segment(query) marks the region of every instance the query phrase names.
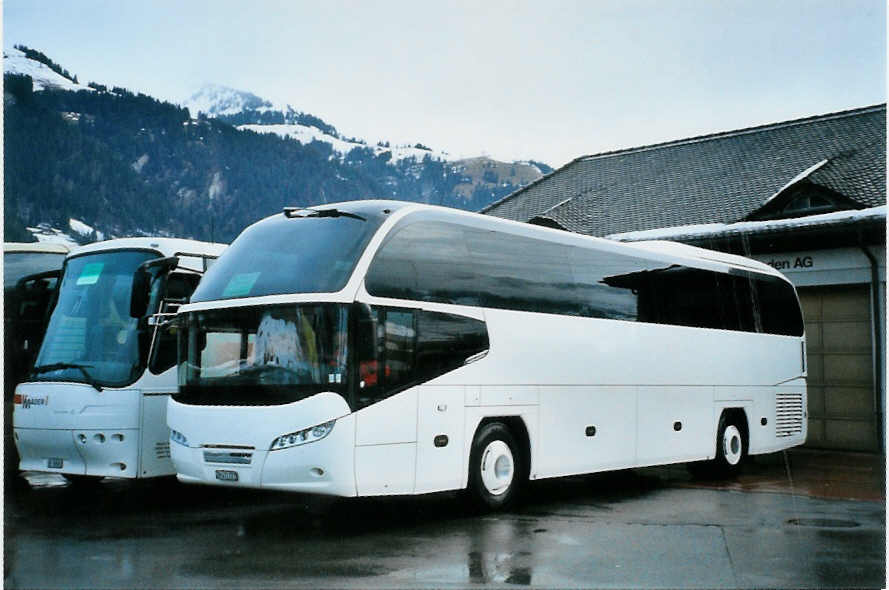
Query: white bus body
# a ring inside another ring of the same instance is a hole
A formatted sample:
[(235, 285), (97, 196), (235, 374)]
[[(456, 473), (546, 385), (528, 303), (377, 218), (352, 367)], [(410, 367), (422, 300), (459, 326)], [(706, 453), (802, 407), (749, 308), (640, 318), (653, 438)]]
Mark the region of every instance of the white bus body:
[[(175, 351), (175, 343), (155, 346), (150, 360), (149, 350), (155, 342), (147, 317), (185, 299), (195, 287), (207, 265), (225, 249), (224, 245), (172, 238), (126, 238), (100, 242), (74, 249), (66, 258), (56, 302), (29, 381), (19, 384), (15, 391), (13, 417), (14, 439), (20, 457), (19, 468), (24, 471), (53, 472), (73, 476), (140, 478), (174, 474), (169, 455), (169, 432), (166, 426), (166, 400), (177, 384), (175, 361), (157, 373), (158, 365), (148, 366), (154, 358), (163, 360), (164, 348)], [(176, 256), (179, 265), (156, 284), (152, 308), (141, 318), (130, 317), (134, 277), (141, 264)]]
[(169, 401), (172, 458), (180, 481), (349, 496), (415, 494), (467, 488), (488, 508), (507, 503), (522, 480), (680, 462), (712, 460), (729, 472), (748, 454), (768, 453), (803, 443), (806, 436), (805, 344), (798, 300), (792, 286), (773, 268), (752, 260), (672, 243), (623, 244), (444, 208), (373, 200), (327, 206), (273, 216), (246, 229), (203, 280), (189, 305), (181, 307), (175, 321), (180, 334), (180, 389)]

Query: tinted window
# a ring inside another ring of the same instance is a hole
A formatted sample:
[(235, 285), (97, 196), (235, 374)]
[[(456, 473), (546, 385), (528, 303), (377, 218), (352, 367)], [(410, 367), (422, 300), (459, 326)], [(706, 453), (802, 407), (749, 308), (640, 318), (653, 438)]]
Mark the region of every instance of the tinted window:
[(366, 278), (366, 287), (370, 294), (387, 297), (537, 312), (632, 320), (636, 315), (636, 296), (631, 289), (608, 283), (607, 277), (637, 271), (652, 265), (648, 261), (524, 237), (437, 222), (417, 222), (398, 229), (377, 254)]
[(489, 346), (488, 334), (484, 322), (462, 316), (433, 312), (419, 311), (417, 316), (418, 345), (417, 349), (416, 371), (421, 378), (430, 379), (463, 365), (467, 359), (488, 350)]
[(9, 252), (4, 254), (3, 266), (4, 288), (14, 287), (19, 280), (25, 276), (62, 268), (66, 254), (57, 253)]
[(264, 220), (246, 229), (209, 269), (192, 297), (193, 302), (290, 293), (336, 292), (344, 287), (358, 259), (384, 217), (368, 215), (366, 220), (348, 216), (330, 217), (287, 217), (282, 214)]
[(804, 325), (799, 304), (793, 287), (788, 283), (777, 278), (768, 277), (755, 281), (756, 297), (754, 309), (758, 315), (764, 332), (791, 336), (801, 336), (804, 331)]
[(419, 222), (402, 227), (392, 236), (376, 255), (366, 278), (368, 292), (385, 297), (467, 305), (479, 306), (477, 274), (472, 268), (462, 227), (450, 224)]
[(368, 272), (365, 285), (369, 293), (384, 297), (674, 325), (800, 336), (803, 332), (801, 314), (792, 286), (778, 278), (752, 273), (723, 273), (662, 263), (603, 250), (579, 247), (444, 222), (420, 221), (396, 229), (379, 250)]
[(430, 380), (463, 365), (467, 359), (489, 349), (487, 332), (483, 322), (462, 316), (417, 310), (379, 307), (363, 307), (358, 315), (357, 353), (358, 357), (358, 384), (356, 396), (356, 407), (361, 408), (386, 398), (413, 385)]

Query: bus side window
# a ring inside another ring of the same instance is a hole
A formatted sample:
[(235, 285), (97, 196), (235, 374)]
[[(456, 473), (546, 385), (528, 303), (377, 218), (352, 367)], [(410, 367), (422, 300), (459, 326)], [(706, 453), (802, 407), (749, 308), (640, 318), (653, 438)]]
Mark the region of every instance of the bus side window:
[[(165, 326), (160, 326), (154, 331), (149, 361), (149, 369), (154, 374), (160, 374), (176, 365), (177, 361), (177, 336), (175, 327)], [(164, 296), (160, 311), (166, 313), (173, 312), (182, 303), (186, 303), (200, 280), (200, 275), (180, 273), (172, 273), (168, 278)]]
[(415, 349), (416, 335), (413, 310), (406, 310), (360, 307), (358, 322), (357, 352), (358, 358), (358, 383), (356, 405), (359, 408), (373, 404), (396, 393), (412, 382), (415, 376)]

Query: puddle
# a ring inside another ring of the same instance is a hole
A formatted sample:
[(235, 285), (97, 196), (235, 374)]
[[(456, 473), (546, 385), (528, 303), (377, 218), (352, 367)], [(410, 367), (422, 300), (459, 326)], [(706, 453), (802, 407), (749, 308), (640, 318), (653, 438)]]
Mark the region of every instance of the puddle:
[(786, 521), (787, 524), (798, 526), (825, 528), (852, 528), (860, 526), (860, 523), (848, 520), (832, 519), (806, 518), (794, 518)]

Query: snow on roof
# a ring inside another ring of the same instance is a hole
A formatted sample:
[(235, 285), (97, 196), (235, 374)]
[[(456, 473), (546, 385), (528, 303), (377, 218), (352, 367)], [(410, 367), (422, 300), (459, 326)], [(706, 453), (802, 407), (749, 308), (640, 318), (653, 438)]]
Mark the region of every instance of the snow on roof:
[(23, 243), (17, 242), (4, 242), (3, 246), (4, 252), (34, 252), (67, 254), (71, 248), (59, 243), (45, 242)]
[(828, 163), (829, 159), (823, 159), (802, 172), (788, 182), (763, 202), (763, 206), (774, 200), (778, 196), (789, 188), (806, 178), (826, 164)]
[(27, 75), (32, 78), (34, 91), (39, 91), (49, 88), (74, 91), (85, 90), (94, 91), (87, 86), (75, 83), (52, 70), (44, 64), (26, 57), (23, 51), (16, 49), (4, 50), (3, 69), (4, 74), (14, 74)]
[(732, 233), (757, 233), (770, 230), (811, 227), (874, 219), (886, 219), (887, 205), (864, 209), (843, 211), (797, 218), (761, 221), (750, 221), (725, 224), (720, 223), (679, 226), (613, 234), (605, 236), (609, 239), (617, 241), (672, 240), (683, 238), (703, 238)]

